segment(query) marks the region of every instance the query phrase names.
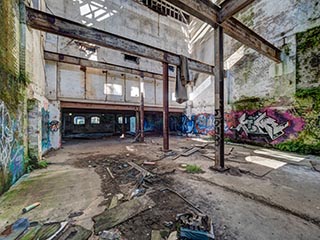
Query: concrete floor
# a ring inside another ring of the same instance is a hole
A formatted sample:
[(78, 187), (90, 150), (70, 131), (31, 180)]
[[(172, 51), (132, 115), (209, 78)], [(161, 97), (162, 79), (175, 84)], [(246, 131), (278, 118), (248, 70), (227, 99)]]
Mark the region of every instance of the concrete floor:
[[(25, 177), (0, 198), (0, 229), (22, 216), (21, 209), (34, 202), (41, 202), (40, 206), (24, 215), (34, 221), (55, 221), (68, 220), (81, 225), (86, 228), (91, 229), (93, 224), (91, 217), (103, 211), (105, 207), (102, 203), (104, 199), (100, 186), (101, 180), (93, 168), (77, 168), (72, 164), (77, 160), (87, 156), (102, 154), (116, 154), (120, 152), (127, 154), (130, 161), (131, 154), (157, 161), (157, 171), (167, 171), (176, 169), (175, 173), (170, 175), (174, 183), (172, 187), (213, 218), (217, 239), (304, 239), (308, 240), (320, 239), (320, 173), (313, 170), (310, 160), (320, 163), (320, 158), (313, 156), (303, 156), (243, 145), (226, 145), (227, 159), (226, 163), (232, 170), (226, 173), (217, 173), (208, 169), (214, 163), (210, 158), (214, 152), (211, 144), (188, 157), (180, 157), (174, 160), (172, 156), (165, 157), (161, 149), (162, 138), (147, 137), (144, 144), (131, 143), (132, 139), (121, 140), (114, 138), (103, 140), (86, 140), (67, 142), (62, 149), (50, 153), (46, 159), (50, 164), (47, 169), (34, 171), (30, 175)], [(182, 153), (186, 148), (205, 143), (191, 139), (172, 137), (170, 147), (176, 153)], [(197, 174), (188, 174), (180, 167), (182, 163), (195, 164), (203, 169), (205, 173)], [(72, 213), (80, 211), (85, 212), (81, 216), (72, 218), (67, 217)]]

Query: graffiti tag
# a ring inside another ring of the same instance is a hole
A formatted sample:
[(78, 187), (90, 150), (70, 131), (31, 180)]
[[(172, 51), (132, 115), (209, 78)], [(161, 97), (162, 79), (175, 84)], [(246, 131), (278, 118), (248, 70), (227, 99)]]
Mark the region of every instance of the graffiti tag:
[(244, 132), (247, 136), (252, 135), (263, 135), (267, 136), (272, 140), (274, 140), (280, 137), (285, 134), (284, 130), (289, 126), (289, 122), (279, 123), (274, 119), (268, 116), (267, 116), (266, 112), (257, 112), (256, 114), (252, 115), (248, 115), (245, 113), (242, 114), (239, 119), (239, 123), (237, 127), (236, 128), (237, 131), (244, 131)]

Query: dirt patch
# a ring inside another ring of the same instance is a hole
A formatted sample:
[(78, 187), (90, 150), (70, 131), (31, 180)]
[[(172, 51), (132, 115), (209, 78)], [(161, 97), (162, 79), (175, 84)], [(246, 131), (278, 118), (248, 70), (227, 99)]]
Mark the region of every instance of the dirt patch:
[[(129, 199), (136, 188), (143, 188), (151, 199), (156, 203), (156, 206), (128, 220), (117, 227), (121, 232), (123, 237), (130, 239), (145, 240), (150, 239), (151, 230), (161, 230), (162, 236), (168, 236), (173, 231), (177, 230), (176, 221), (176, 215), (181, 213), (192, 212), (197, 212), (186, 201), (176, 194), (166, 189), (174, 183), (169, 176), (174, 172), (176, 164), (162, 165), (159, 162), (155, 165), (143, 165), (144, 161), (151, 161), (145, 157), (132, 154), (125, 154), (113, 155), (98, 154), (83, 157), (76, 160), (72, 161), (72, 165), (81, 168), (94, 168), (102, 180), (101, 184), (103, 195), (105, 199), (101, 204), (108, 208), (114, 195), (121, 193), (125, 196), (118, 202), (120, 203)], [(130, 160), (150, 172), (153, 176), (146, 176), (134, 167), (129, 164)], [(107, 171), (110, 170), (111, 174)]]
[[(122, 233), (125, 238), (135, 240), (150, 240), (150, 235), (152, 230), (162, 230), (163, 237), (168, 237), (169, 233), (177, 230), (176, 217), (177, 214), (188, 212), (194, 212), (195, 210), (189, 206), (186, 202), (177, 195), (167, 190), (163, 191), (159, 190), (150, 194), (149, 195), (156, 204), (156, 206), (151, 209), (144, 212), (122, 224), (117, 227)], [(172, 222), (172, 225), (169, 223)]]

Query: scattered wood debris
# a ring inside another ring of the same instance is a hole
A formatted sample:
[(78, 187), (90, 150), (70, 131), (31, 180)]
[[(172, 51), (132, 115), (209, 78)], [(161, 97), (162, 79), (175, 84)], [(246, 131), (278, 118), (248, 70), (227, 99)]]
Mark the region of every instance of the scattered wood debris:
[(130, 200), (119, 205), (111, 209), (106, 210), (101, 214), (93, 217), (94, 225), (94, 231), (96, 235), (101, 231), (110, 229), (122, 223), (144, 211), (153, 207), (156, 205), (152, 199), (145, 194), (144, 196)]

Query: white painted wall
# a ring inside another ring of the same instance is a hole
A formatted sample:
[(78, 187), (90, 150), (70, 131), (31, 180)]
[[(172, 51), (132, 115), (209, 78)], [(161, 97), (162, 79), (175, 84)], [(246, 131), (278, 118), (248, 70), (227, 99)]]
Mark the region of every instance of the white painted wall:
[[(107, 73), (103, 73), (103, 70), (91, 68), (86, 68), (86, 71), (80, 69), (81, 66), (62, 63), (56, 63), (51, 61), (47, 61), (46, 66), (46, 95), (50, 101), (64, 100), (67, 101), (79, 101), (99, 103), (113, 103), (139, 105), (140, 101), (141, 83), (142, 80), (140, 76), (110, 71)], [(162, 80), (147, 77), (143, 79), (143, 90), (145, 98), (145, 106), (162, 106), (163, 97), (162, 92)], [(169, 86), (169, 106), (185, 106), (176, 103), (174, 98), (175, 86), (175, 81), (170, 79)]]

